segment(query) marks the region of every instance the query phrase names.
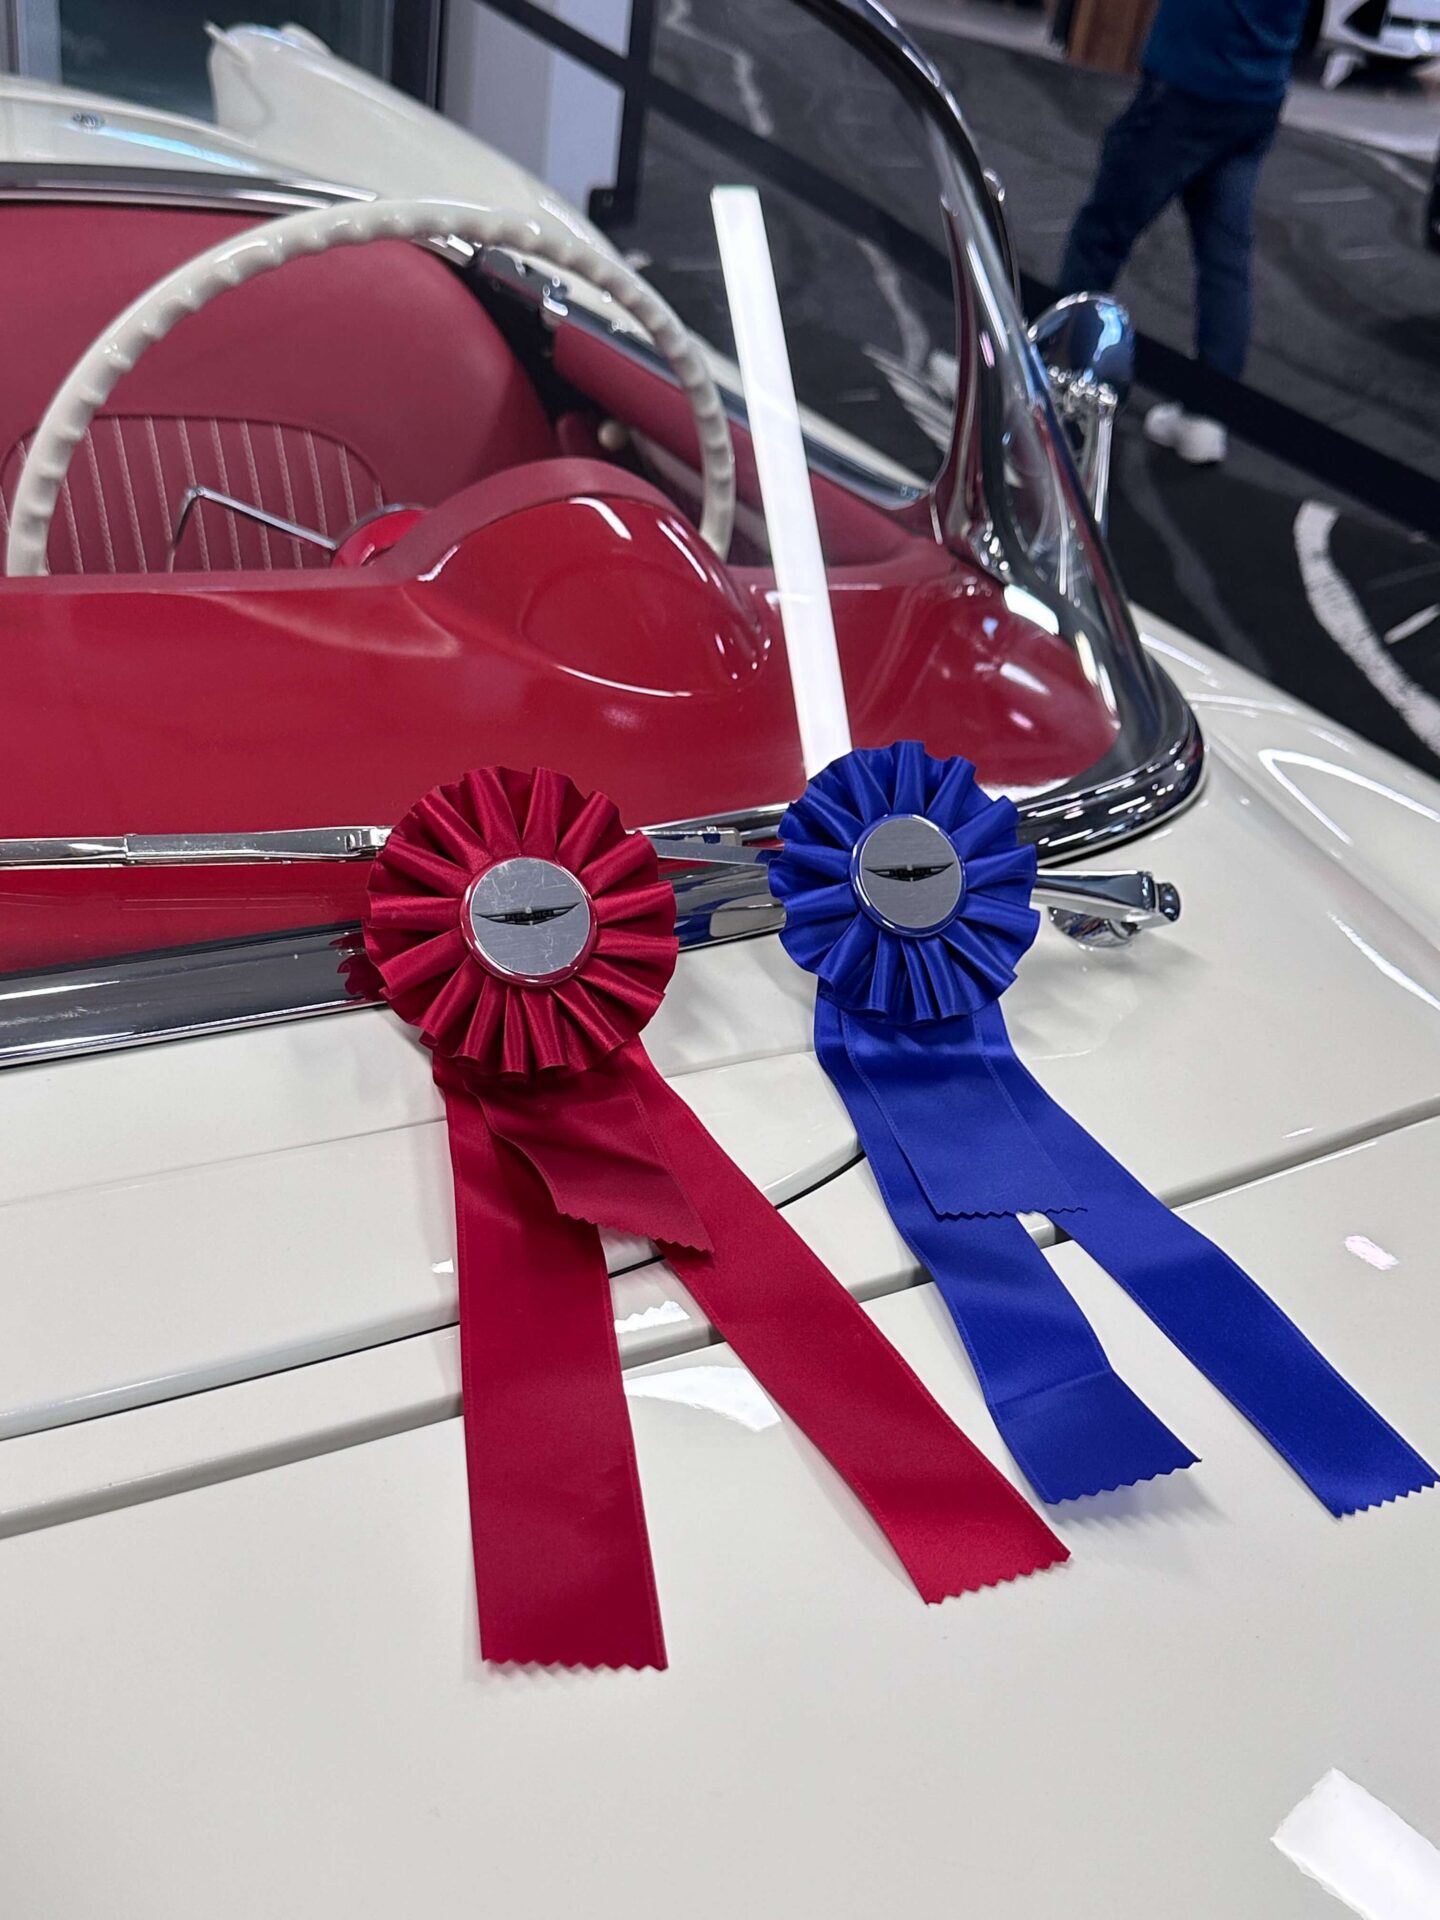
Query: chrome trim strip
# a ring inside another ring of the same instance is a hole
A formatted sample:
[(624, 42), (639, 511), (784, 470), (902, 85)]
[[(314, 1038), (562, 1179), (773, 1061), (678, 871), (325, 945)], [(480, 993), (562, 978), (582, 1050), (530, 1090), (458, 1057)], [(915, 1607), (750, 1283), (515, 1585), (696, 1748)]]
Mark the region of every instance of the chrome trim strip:
[[(373, 1007), (382, 1004), (357, 926), (322, 928), (126, 958), (0, 979), (0, 1069)], [(742, 873), (704, 871), (676, 877), (677, 930), (682, 948), (726, 942), (777, 930), (784, 912), (769, 894), (763, 866)]]
[[(0, 978), (0, 1069), (374, 1006), (379, 999), (357, 926), (319, 928)], [(699, 865), (673, 876), (681, 949), (710, 946), (779, 931), (784, 910), (770, 893), (763, 863)], [(1042, 877), (1036, 892), (1095, 908), (1122, 898), (1118, 921), (1147, 924), (1145, 876), (1068, 876), (1064, 870)], [(734, 836), (733, 845), (772, 835), (784, 808), (780, 805), (702, 822), (676, 823), (670, 834), (708, 830)], [(1104, 789), (1117, 814), (1116, 838), (1144, 831), (1154, 821), (1120, 780)], [(1178, 755), (1169, 772), (1186, 797), (1194, 793), (1201, 766), (1197, 740), (1193, 756)], [(100, 864), (113, 841), (71, 842), (84, 865)], [(1153, 912), (1168, 921), (1179, 912), (1161, 884), (1154, 892)], [(336, 834), (376, 834), (378, 829), (314, 830), (332, 843)], [(335, 858), (327, 851), (291, 857)], [(99, 848), (101, 860), (85, 857)]]
[(385, 843), (390, 829), (368, 826), (270, 830), (224, 834), (135, 834), (0, 840), (0, 869), (18, 870), (74, 866), (95, 867), (185, 866), (341, 861), (372, 857)]
[(1042, 794), (1019, 802), (1021, 840), (1037, 846), (1041, 860), (1056, 864), (1085, 858), (1139, 836), (1189, 802), (1198, 790), (1204, 771), (1204, 743), (1197, 721), (1168, 676), (1152, 664), (1164, 744), (1141, 765), (1050, 798)]
[(331, 928), (120, 959), (0, 980), (0, 1067), (21, 1065), (278, 1022), (372, 1004), (373, 995), (349, 993), (346, 973), (364, 964), (359, 928)]
[(299, 176), (237, 175), (197, 170), (42, 162), (0, 162), (0, 201), (46, 201), (104, 204), (157, 204), (193, 210), (247, 211), (273, 215), (351, 200), (373, 200), (374, 193)]

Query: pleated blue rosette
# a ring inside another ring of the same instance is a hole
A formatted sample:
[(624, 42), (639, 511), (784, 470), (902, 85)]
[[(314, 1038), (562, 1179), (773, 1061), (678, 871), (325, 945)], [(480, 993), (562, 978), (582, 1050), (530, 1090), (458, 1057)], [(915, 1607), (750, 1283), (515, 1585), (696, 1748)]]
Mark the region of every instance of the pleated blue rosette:
[(816, 1053), (846, 1103), (895, 1225), (941, 1290), (1003, 1438), (1040, 1498), (1053, 1503), (1138, 1482), (1193, 1464), (1196, 1458), (1114, 1371), (1089, 1324), (1016, 1215), (1029, 1211), (1054, 1217), (1278, 1450), (1333, 1514), (1343, 1515), (1434, 1484), (1436, 1473), (1353, 1389), (1238, 1265), (1144, 1188), (1048, 1096), (1015, 1056), (998, 1003), (1040, 927), (1031, 902), (1036, 853), (1019, 845), (1014, 804), (985, 795), (966, 760), (935, 761), (914, 741), (886, 749), (853, 751), (818, 774), (782, 821), (769, 879), (788, 916), (782, 939), (793, 960), (817, 976)]

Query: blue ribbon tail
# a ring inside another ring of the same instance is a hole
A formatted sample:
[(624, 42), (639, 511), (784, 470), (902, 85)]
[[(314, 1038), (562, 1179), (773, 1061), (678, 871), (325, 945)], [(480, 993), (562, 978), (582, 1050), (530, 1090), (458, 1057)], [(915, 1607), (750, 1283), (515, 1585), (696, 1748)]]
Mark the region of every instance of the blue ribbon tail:
[[(816, 1040), (819, 1057), (844, 1100), (895, 1224), (916, 1256), (934, 1277), (974, 1365), (985, 1399), (1005, 1443), (1040, 1499), (1053, 1503), (1136, 1483), (1194, 1464), (1195, 1457), (1114, 1372), (1090, 1325), (1015, 1213), (1022, 1210), (1068, 1209), (1077, 1205), (1072, 1189), (1013, 1111), (972, 1040), (969, 1020), (929, 1025), (919, 1042), (908, 1030), (842, 1013), (822, 994), (817, 1001)], [(951, 1182), (958, 1163), (966, 1189), (961, 1195), (926, 1191)], [(953, 1197), (976, 1202), (973, 1211), (943, 1205)]]
[(998, 1005), (991, 1005), (974, 1020), (1016, 1113), (1084, 1193), (1086, 1207), (1063, 1222), (1075, 1240), (1106, 1269), (1181, 1351), (1270, 1442), (1332, 1513), (1342, 1516), (1427, 1488), (1437, 1482), (1435, 1469), (1365, 1401), (1241, 1267), (1153, 1196), (1039, 1086), (1013, 1053)]
[(943, 1222), (950, 1260), (924, 1257), (967, 1348), (1004, 1441), (1037, 1494), (1050, 1504), (1138, 1483), (1195, 1464), (1196, 1457), (1115, 1372), (1088, 1322), (1023, 1224), (1012, 1216), (982, 1216)]

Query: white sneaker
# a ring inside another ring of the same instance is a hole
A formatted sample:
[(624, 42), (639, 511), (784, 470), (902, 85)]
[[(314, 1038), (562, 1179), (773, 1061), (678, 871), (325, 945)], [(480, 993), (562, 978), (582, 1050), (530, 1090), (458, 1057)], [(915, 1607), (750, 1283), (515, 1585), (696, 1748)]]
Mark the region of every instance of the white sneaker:
[(1187, 414), (1180, 404), (1171, 402), (1155, 406), (1146, 414), (1143, 431), (1153, 443), (1172, 450), (1189, 463), (1199, 465), (1217, 464), (1225, 459), (1228, 451), (1228, 435), (1222, 424), (1207, 417)]
[(1143, 425), (1145, 436), (1155, 444), (1168, 449), (1176, 448), (1180, 429), (1185, 417), (1182, 406), (1175, 402), (1157, 404), (1147, 412)]
[(1225, 460), (1228, 450), (1228, 436), (1223, 424), (1207, 417), (1186, 414), (1180, 424), (1174, 450), (1190, 464), (1202, 465), (1217, 464)]

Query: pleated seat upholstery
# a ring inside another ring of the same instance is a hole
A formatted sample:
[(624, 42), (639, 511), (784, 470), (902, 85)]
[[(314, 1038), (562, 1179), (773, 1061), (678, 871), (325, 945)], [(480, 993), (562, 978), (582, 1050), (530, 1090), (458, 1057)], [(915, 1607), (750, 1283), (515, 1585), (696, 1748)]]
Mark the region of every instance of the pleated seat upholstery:
[[(52, 573), (132, 573), (165, 569), (173, 530), (186, 491), (201, 484), (331, 536), (392, 501), (430, 506), (495, 471), (554, 452), (552, 431), (517, 361), (482, 307), (440, 260), (404, 243), (386, 242), (303, 260), (226, 293), (153, 348), (120, 384), (75, 455), (57, 510), (48, 553)], [(131, 207), (14, 205), (0, 208), (0, 279), (6, 287), (8, 349), (0, 366), (0, 537), (38, 421), (62, 378), (103, 327), (155, 280), (247, 223), (236, 215)], [(196, 511), (174, 561), (184, 569), (219, 572), (324, 566), (324, 551), (211, 506)]]

